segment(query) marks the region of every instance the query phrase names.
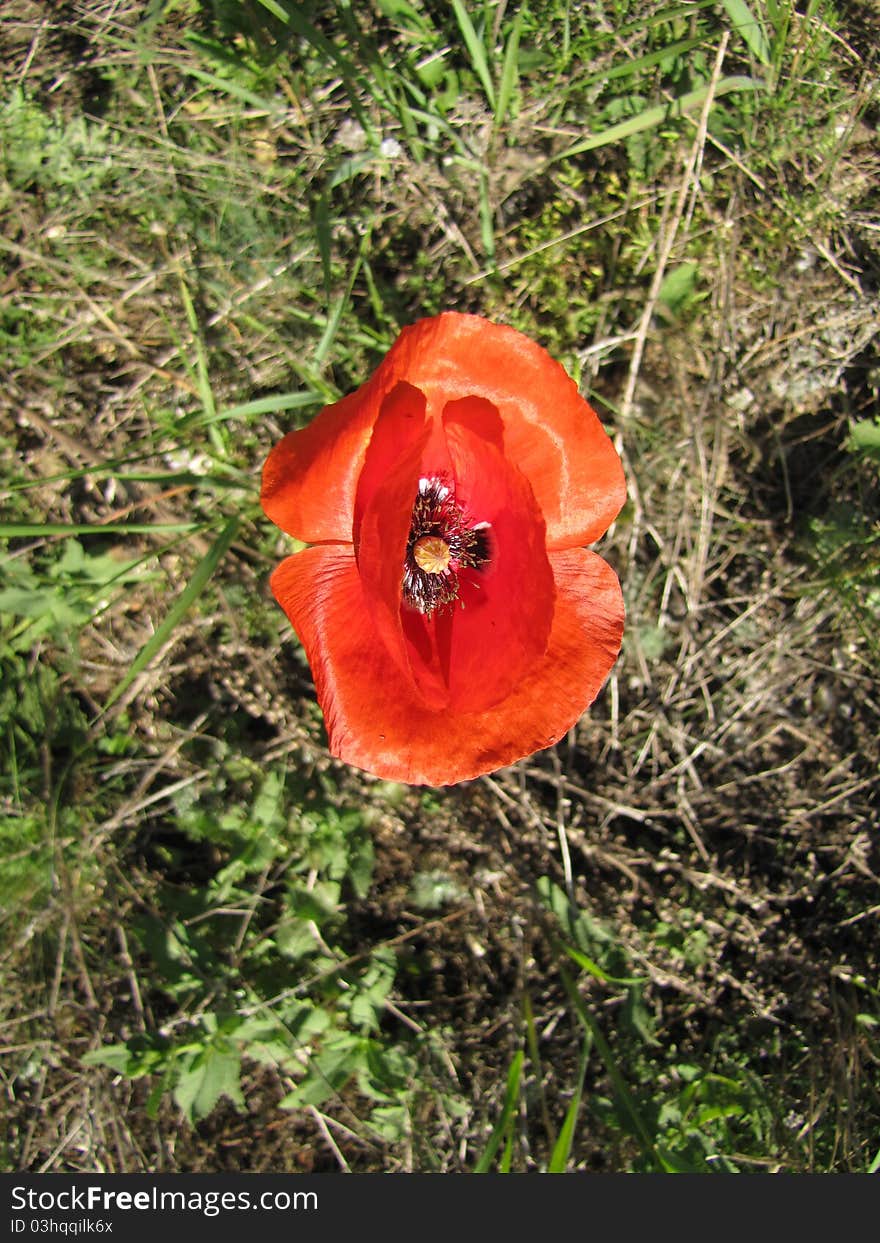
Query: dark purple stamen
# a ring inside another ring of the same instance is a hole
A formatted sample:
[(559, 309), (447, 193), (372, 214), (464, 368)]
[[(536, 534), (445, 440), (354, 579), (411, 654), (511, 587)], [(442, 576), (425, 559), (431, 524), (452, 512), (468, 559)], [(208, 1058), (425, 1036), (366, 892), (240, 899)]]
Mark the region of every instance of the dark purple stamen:
[(456, 499), (453, 489), (440, 477), (422, 477), (413, 506), (410, 531), (406, 547), (402, 587), (403, 600), (408, 606), (429, 617), (437, 610), (453, 604), (459, 597), (460, 587), (459, 571), (463, 569), (481, 570), (490, 557), (489, 523), (474, 524)]

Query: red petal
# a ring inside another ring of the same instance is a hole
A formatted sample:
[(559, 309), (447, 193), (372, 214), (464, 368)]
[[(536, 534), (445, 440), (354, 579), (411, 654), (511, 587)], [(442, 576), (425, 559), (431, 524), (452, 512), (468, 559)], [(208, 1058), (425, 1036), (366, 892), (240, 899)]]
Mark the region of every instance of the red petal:
[(451, 312), (421, 321), (404, 329), (372, 378), (354, 393), (323, 410), (305, 429), (288, 434), (271, 452), (264, 468), (262, 498), (265, 514), (282, 529), (306, 542), (351, 541), (357, 484), (370, 436), (384, 398), (401, 379), (422, 390), (427, 397), (427, 413), (439, 425), (442, 409), (450, 401), (469, 396), (483, 397), (497, 408), (503, 421), (505, 454), (527, 477), (546, 521), (548, 548), (574, 547), (599, 539), (618, 512), (626, 496), (621, 463), (599, 420), (565, 372), (541, 347), (513, 329), (477, 317)]
[(544, 522), (527, 480), (500, 452), (500, 421), (497, 411), (484, 400), (468, 398), (446, 405), (443, 418), (457, 499), (475, 523), (489, 523), (490, 559), (483, 570), (464, 569), (459, 574), (461, 594), (456, 605), (435, 615), (427, 625), (433, 628), (449, 688), (448, 708), (457, 712), (479, 712), (503, 699), (546, 649), (552, 618), (555, 593), (553, 574), (546, 554)]
[[(470, 711), (483, 710), (506, 696), (525, 668), (545, 650), (552, 614), (554, 585), (544, 545), (544, 524), (526, 480), (500, 453), (501, 425), (497, 410), (479, 399), (467, 398), (446, 407), (441, 434), (424, 417), (424, 396), (403, 381), (384, 400), (364, 462), (355, 505), (355, 551), (365, 595), (377, 633), (402, 671), (411, 676), (428, 707)], [(484, 571), (465, 569), (460, 572), (461, 595), (457, 605), (426, 617), (401, 604), (401, 586), (406, 543), (419, 479), (422, 474), (453, 477), (458, 498), (475, 522), (488, 523), (493, 556)]]
[(351, 542), (355, 493), (364, 455), (379, 407), (370, 382), (340, 401), (323, 409), (306, 428), (288, 433), (271, 451), (263, 467), (261, 501), (266, 516), (285, 532), (307, 542)]
[(366, 603), (377, 635), (401, 670), (408, 676), (415, 675), (424, 695), (432, 702), (444, 703), (448, 697), (447, 687), (436, 664), (421, 665), (413, 672), (401, 622), (401, 592), (405, 554), (424, 450), (433, 429), (425, 420), (423, 394), (402, 382), (385, 398), (366, 454), (356, 496), (354, 532), (356, 557)]
[(419, 343), (400, 336), (371, 378), (354, 392), (325, 408), (303, 429), (288, 433), (271, 451), (263, 468), (261, 502), (267, 517), (286, 532), (308, 543), (351, 542), (356, 492), (367, 448), (384, 400), (400, 381), (406, 381), (413, 366), (413, 351)]
[(408, 359), (403, 378), (426, 393), (428, 415), (437, 417), (448, 402), (471, 395), (484, 398), (498, 409), (504, 426), (504, 454), (527, 476), (547, 525), (548, 548), (578, 547), (598, 539), (617, 515), (625, 499), (625, 482), (620, 460), (599, 419), (563, 369), (541, 347), (516, 330), (478, 317), (451, 312), (419, 322), (403, 330), (390, 355)]
[(507, 698), (487, 711), (466, 713), (428, 709), (375, 634), (352, 552), (325, 547), (310, 549), (284, 561), (272, 576), (273, 591), (304, 643), (324, 714), (332, 755), (383, 778), (416, 784), (441, 785), (469, 779), (496, 769), (550, 745), (562, 737), (594, 699), (616, 658), (622, 637), (623, 603), (616, 575), (601, 558), (581, 548), (550, 557), (556, 584), (556, 605), (547, 652), (528, 671)]

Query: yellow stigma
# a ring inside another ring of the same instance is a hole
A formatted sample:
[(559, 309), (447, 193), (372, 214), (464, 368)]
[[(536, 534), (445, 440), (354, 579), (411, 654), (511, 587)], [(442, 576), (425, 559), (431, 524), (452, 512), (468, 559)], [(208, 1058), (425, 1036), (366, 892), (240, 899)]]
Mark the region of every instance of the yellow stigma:
[(446, 541), (437, 536), (422, 536), (415, 544), (413, 548), (413, 556), (416, 563), (424, 572), (431, 574), (440, 574), (446, 571), (450, 562), (450, 549)]

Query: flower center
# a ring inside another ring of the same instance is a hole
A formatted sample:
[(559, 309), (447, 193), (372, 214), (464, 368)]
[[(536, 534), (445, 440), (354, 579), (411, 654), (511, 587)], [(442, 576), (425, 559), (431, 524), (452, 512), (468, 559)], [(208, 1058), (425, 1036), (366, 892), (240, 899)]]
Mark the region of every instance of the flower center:
[(478, 571), (485, 567), (490, 557), (489, 529), (487, 523), (474, 524), (456, 499), (453, 490), (439, 477), (422, 477), (413, 505), (410, 531), (405, 554), (402, 585), (403, 600), (408, 606), (429, 617), (438, 609), (452, 605), (459, 597), (461, 584), (459, 574), (462, 569)]
[(442, 574), (449, 568), (451, 557), (450, 548), (446, 541), (438, 536), (427, 535), (418, 539), (413, 546), (413, 558), (420, 569), (429, 574)]

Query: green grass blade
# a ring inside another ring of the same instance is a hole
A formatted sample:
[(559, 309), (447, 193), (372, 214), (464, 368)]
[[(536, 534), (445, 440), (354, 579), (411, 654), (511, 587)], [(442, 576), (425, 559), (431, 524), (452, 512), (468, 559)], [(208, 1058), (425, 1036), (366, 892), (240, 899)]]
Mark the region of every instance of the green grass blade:
[[(128, 458), (110, 459), (100, 464), (31, 479), (10, 481), (6, 486), (10, 492), (27, 491), (54, 482), (69, 482), (88, 476), (99, 478), (111, 475), (120, 483), (130, 482), (157, 483), (169, 486), (176, 484), (204, 487), (241, 488), (249, 490), (255, 486), (252, 473), (230, 467), (222, 474), (198, 474), (192, 471), (133, 470), (127, 471), (121, 468), (153, 455), (137, 454)], [(90, 524), (89, 529), (99, 532), (107, 529), (107, 524)], [(197, 524), (187, 523), (185, 529), (194, 529)], [(149, 503), (145, 498), (144, 505)]]
[(0, 539), (63, 536), (115, 534), (142, 534), (186, 532), (193, 532), (199, 529), (199, 523), (186, 523), (154, 524), (144, 523), (71, 524), (64, 523), (0, 523)]
[(166, 488), (220, 489), (256, 491), (256, 485), (252, 475), (242, 474), (238, 477), (221, 474), (199, 474), (191, 471), (141, 472), (128, 472), (114, 473), (115, 480), (120, 483), (146, 483), (160, 485)]
[(762, 23), (753, 14), (745, 0), (722, 0), (723, 6), (735, 30), (739, 33), (751, 52), (762, 65), (768, 68), (772, 67), (772, 59), (771, 49)]
[(260, 4), (282, 23), (291, 29), (301, 38), (307, 41), (324, 60), (325, 64), (334, 66), (342, 77), (352, 109), (372, 145), (377, 147), (378, 141), (371, 118), (362, 105), (358, 86), (362, 87), (375, 97), (376, 92), (370, 77), (359, 72), (356, 64), (341, 54), (337, 46), (327, 38), (304, 16), (295, 0), (287, 0), (283, 4), (277, 0), (259, 0)]
[(604, 971), (595, 961), (572, 946), (565, 945), (564, 949), (568, 956), (578, 965), (602, 982), (622, 986), (629, 986), (636, 985), (642, 982), (640, 977), (615, 977)]
[(259, 0), (259, 3), (273, 16), (281, 22), (286, 24), (288, 21), (288, 15), (287, 11), (282, 4), (278, 3), (278, 0)]
[(493, 1129), (486, 1147), (474, 1170), (475, 1173), (487, 1173), (499, 1147), (507, 1132), (519, 1103), (521, 1074), (524, 1058), (523, 1050), (519, 1050), (513, 1058), (508, 1075), (504, 1101), (501, 1113)]
[(488, 65), (485, 48), (477, 34), (463, 0), (452, 0), (455, 15), (471, 60), (471, 64), (483, 87), (492, 112), (496, 112), (496, 100), (494, 87)]
[(631, 1131), (641, 1144), (645, 1152), (657, 1166), (667, 1172), (671, 1172), (669, 1162), (663, 1158), (656, 1148), (648, 1128), (641, 1115), (633, 1097), (615, 1061), (610, 1048), (593, 1016), (585, 1005), (568, 973), (562, 967), (561, 975), (565, 988), (583, 1026), (592, 1039), (605, 1066), (623, 1113)]
[(150, 663), (171, 637), (175, 628), (192, 606), (204, 589), (231, 545), (239, 526), (239, 518), (235, 516), (228, 521), (209, 550), (196, 569), (192, 577), (152, 636), (142, 648), (123, 678), (110, 695), (104, 706), (104, 711), (110, 708), (134, 680)]
[(525, 991), (523, 999), (523, 1006), (526, 1040), (526, 1045), (534, 1076), (539, 1099), (541, 1116), (544, 1129), (548, 1142), (552, 1142), (553, 1130), (548, 1110), (544, 1082), (544, 1075), (532, 1005), (529, 994)]
[(495, 244), (493, 214), (489, 196), (488, 176), (484, 172), (480, 178), (480, 209), (481, 237), (488, 266), (493, 269), (495, 265)]
[(518, 51), (524, 10), (521, 9), (516, 17), (505, 48), (501, 76), (495, 113), (495, 125), (498, 129), (504, 124), (518, 79)]
[(631, 76), (673, 57), (682, 56), (706, 43), (705, 37), (694, 37), (677, 41), (658, 50), (633, 59), (619, 62), (605, 70), (589, 74), (585, 77), (577, 79), (576, 85), (581, 89), (600, 82), (604, 83), (619, 78)]
[[(710, 89), (708, 85), (683, 95), (667, 104), (647, 109), (641, 113), (576, 143), (572, 146), (552, 157), (551, 162), (562, 160), (627, 138), (634, 134), (653, 128), (704, 103)], [(763, 89), (763, 84), (760, 80), (744, 76), (726, 77), (717, 83), (714, 93), (716, 98), (735, 91)]]
[(513, 1152), (513, 1140), (514, 1142), (513, 1128), (509, 1128), (505, 1144), (504, 1150), (498, 1164), (498, 1172), (502, 1174), (509, 1174), (511, 1171)]
[(277, 115), (280, 110), (280, 106), (276, 101), (268, 100), (241, 86), (229, 78), (222, 78), (208, 72), (191, 66), (188, 70), (189, 75), (216, 92), (233, 97), (252, 108), (269, 116)]
[(327, 320), (324, 332), (315, 351), (314, 360), (316, 368), (322, 366), (331, 347), (339, 327), (342, 316), (350, 298), (363, 262), (363, 256), (369, 247), (370, 235), (368, 231), (353, 265), (351, 274), (346, 288), (337, 300)]
[(581, 1102), (586, 1070), (593, 1045), (592, 1033), (585, 1034), (581, 1057), (576, 1088), (552, 1152), (547, 1173), (564, 1173), (567, 1167), (575, 1132), (576, 1124)]
[(702, 10), (715, 7), (715, 0), (689, 0), (688, 3), (667, 8), (660, 8), (653, 14), (640, 15), (638, 19), (615, 28), (614, 35), (618, 40), (624, 40), (637, 33), (642, 33), (661, 25), (666, 26), (682, 18), (690, 19)]
[(323, 394), (309, 392), (300, 392), (261, 398), (219, 411), (215, 417), (219, 420), (237, 420), (259, 415), (301, 408), (322, 403), (325, 399)]
[(324, 193), (319, 196), (315, 206), (313, 217), (316, 241), (321, 262), (325, 293), (329, 296), (332, 283), (332, 229), (330, 220), (329, 199), (328, 194)]
[[(208, 433), (216, 452), (222, 457), (226, 458), (226, 447), (218, 431), (214, 426), (217, 414), (210, 378), (207, 353), (202, 336), (196, 310), (189, 290), (184, 272), (180, 265), (176, 265), (180, 292), (188, 325), (191, 333), (196, 353), (196, 381), (202, 408), (201, 418), (209, 427)], [(184, 358), (182, 350), (180, 357)]]
[[(410, 109), (411, 115), (427, 129), (434, 129), (445, 137), (461, 156), (467, 158), (465, 154), (467, 149), (461, 136), (456, 129), (437, 113), (428, 111), (417, 106)], [(438, 144), (427, 143), (428, 148), (440, 156), (442, 152)]]
[[(216, 410), (213, 416), (215, 423), (228, 423), (232, 420), (247, 419), (260, 414), (275, 414), (282, 410), (300, 410), (310, 405), (320, 405), (333, 400), (333, 395), (328, 393), (282, 393), (276, 397), (262, 397), (254, 401), (245, 401), (240, 405), (231, 405), (222, 410)], [(193, 419), (189, 425), (198, 428), (208, 421), (208, 415), (200, 415), (199, 418)]]

